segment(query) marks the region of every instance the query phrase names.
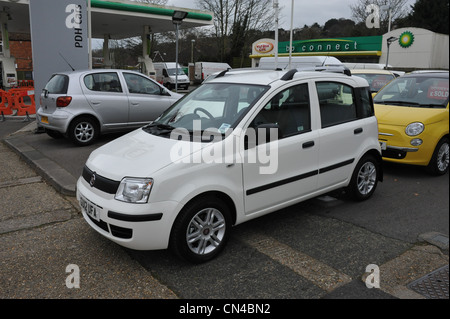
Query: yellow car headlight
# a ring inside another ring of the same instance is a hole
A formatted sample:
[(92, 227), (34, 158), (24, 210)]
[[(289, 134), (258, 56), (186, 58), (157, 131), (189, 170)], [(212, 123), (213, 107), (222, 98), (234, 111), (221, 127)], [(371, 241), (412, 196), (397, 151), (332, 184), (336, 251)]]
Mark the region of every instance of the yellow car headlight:
[(423, 123), (419, 122), (415, 122), (410, 124), (406, 127), (405, 132), (408, 136), (416, 136), (420, 134), (424, 131), (425, 126)]

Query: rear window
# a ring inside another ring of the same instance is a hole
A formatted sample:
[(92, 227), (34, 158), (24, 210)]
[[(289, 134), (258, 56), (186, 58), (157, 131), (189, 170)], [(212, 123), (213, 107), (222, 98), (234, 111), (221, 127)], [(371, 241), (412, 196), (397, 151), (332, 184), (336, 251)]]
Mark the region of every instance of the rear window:
[(46, 85), (44, 89), (49, 93), (52, 94), (67, 94), (67, 92), (69, 80), (68, 76), (64, 75), (56, 74), (57, 75), (53, 75)]

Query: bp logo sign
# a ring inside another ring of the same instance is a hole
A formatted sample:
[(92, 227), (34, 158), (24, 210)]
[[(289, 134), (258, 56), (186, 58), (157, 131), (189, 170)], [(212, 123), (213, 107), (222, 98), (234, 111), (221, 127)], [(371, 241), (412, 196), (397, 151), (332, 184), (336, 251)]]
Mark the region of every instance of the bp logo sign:
[(399, 43), (401, 47), (406, 48), (410, 47), (413, 44), (414, 40), (414, 36), (410, 31), (406, 31), (402, 33), (399, 38)]

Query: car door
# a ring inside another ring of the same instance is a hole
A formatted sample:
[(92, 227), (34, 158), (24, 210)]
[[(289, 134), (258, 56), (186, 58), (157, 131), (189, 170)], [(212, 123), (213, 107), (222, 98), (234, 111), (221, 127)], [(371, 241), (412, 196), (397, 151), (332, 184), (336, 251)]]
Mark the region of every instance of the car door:
[[(307, 83), (301, 84), (282, 89), (270, 99), (251, 121), (246, 132), (246, 147), (242, 154), (243, 162), (243, 177), (246, 214), (264, 213), (295, 202), (316, 190), (317, 180), (318, 150), (318, 133), (313, 126), (309, 97), (309, 87)], [(264, 140), (252, 141), (258, 133), (264, 136), (264, 128), (272, 128), (272, 138), (274, 130), (277, 132), (278, 138), (272, 141), (266, 137), (267, 144)]]
[(118, 74), (117, 72), (109, 71), (104, 72), (95, 72), (86, 74), (80, 79), (84, 94), (89, 104), (101, 122), (104, 130), (123, 129), (127, 127), (128, 117), (128, 98), (121, 85)]
[(170, 94), (163, 90), (161, 88), (157, 83), (143, 76), (133, 73), (124, 72), (123, 75), (128, 89), (129, 109), (129, 127), (137, 127), (142, 126), (155, 119), (173, 103), (173, 99)]
[(359, 155), (369, 130), (365, 129), (364, 119), (358, 118), (356, 91), (350, 83), (334, 81), (316, 81), (316, 88), (318, 108), (320, 109), (320, 122), (321, 126), (320, 133), (319, 169), (318, 188), (323, 189), (344, 183), (351, 177), (354, 164)]

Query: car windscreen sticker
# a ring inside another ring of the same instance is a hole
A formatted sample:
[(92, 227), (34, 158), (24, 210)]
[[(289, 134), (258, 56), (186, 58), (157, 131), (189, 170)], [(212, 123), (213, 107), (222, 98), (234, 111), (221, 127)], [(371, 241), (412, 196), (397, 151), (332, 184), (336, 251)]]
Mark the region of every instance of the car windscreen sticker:
[(231, 125), (227, 123), (223, 123), (219, 128), (219, 132), (223, 134), (229, 129)]
[(428, 90), (428, 98), (434, 99), (443, 100), (447, 99), (449, 96), (449, 85), (448, 81), (446, 82), (442, 81), (433, 86), (430, 86)]

